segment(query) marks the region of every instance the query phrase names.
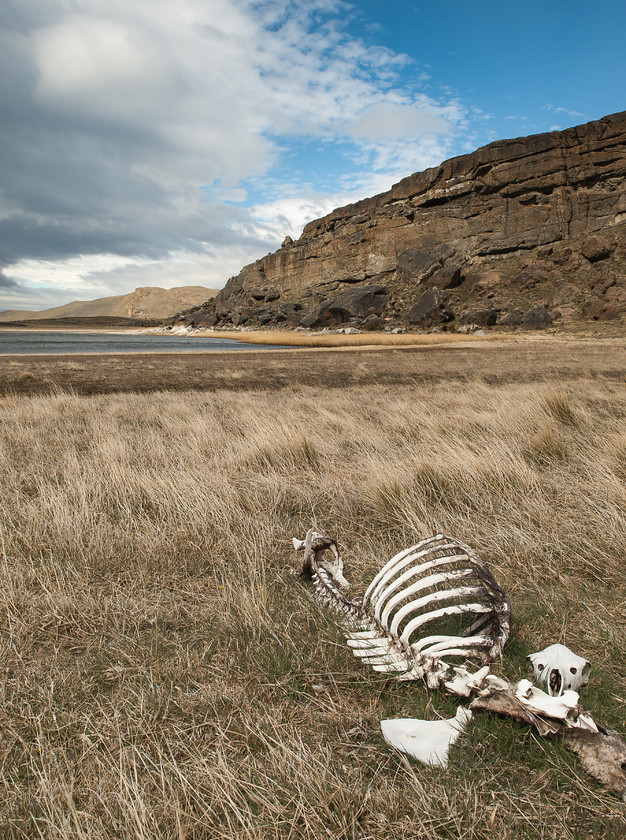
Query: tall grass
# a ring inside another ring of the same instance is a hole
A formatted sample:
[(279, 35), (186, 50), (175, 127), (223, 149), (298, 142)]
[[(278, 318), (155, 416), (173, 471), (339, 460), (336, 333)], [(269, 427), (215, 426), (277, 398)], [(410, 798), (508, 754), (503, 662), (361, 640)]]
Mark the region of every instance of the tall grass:
[(196, 334), (213, 336), (225, 339), (233, 339), (241, 342), (277, 346), (285, 345), (294, 347), (327, 348), (381, 346), (385, 347), (420, 346), (427, 346), (465, 342), (480, 342), (495, 340), (512, 340), (514, 336), (494, 333), (487, 335), (470, 335), (459, 333), (407, 333), (395, 334), (375, 331), (352, 335), (339, 333), (303, 332), (272, 330), (222, 330), (216, 331), (199, 329)]
[(370, 673), (351, 657), (332, 619), (310, 599), (307, 585), (288, 574), (293, 560), (290, 539), (314, 524), (340, 539), (356, 594), (394, 551), (440, 529), (477, 547), (510, 594), (517, 622), (501, 668), (510, 679), (524, 673), (525, 654), (559, 640), (595, 664), (583, 703), (608, 725), (626, 732), (626, 607), (624, 602), (626, 526), (626, 393), (617, 385), (586, 380), (563, 387), (471, 384), (349, 389), (331, 397), (304, 386), (279, 392), (161, 393), (148, 395), (9, 397), (0, 399), (0, 651), (0, 835), (12, 838), (311, 838), (606, 838), (624, 836), (624, 807), (584, 774), (570, 753), (510, 721), (480, 719), (454, 750), (448, 772), (429, 770), (387, 750), (377, 727), (382, 717), (450, 716), (455, 707), (451, 699)]

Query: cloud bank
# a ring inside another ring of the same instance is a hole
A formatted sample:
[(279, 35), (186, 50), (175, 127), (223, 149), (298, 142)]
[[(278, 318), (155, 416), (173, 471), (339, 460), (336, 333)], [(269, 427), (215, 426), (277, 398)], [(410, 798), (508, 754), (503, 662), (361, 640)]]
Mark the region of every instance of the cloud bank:
[[(181, 285), (189, 283), (220, 286), (245, 263), (276, 248), (286, 233), (296, 237), (305, 222), (343, 203), (386, 188), (396, 179), (445, 158), (453, 145), (454, 129), (464, 125), (464, 109), (455, 101), (437, 102), (400, 80), (411, 60), (387, 49), (369, 46), (350, 34), (349, 20), (358, 10), (342, 0), (110, 0), (6, 0), (0, 39), (0, 146), (0, 269), (0, 308), (41, 308), (69, 300), (127, 292), (136, 285)], [(341, 175), (331, 184), (308, 171), (301, 145), (310, 143), (344, 161)]]

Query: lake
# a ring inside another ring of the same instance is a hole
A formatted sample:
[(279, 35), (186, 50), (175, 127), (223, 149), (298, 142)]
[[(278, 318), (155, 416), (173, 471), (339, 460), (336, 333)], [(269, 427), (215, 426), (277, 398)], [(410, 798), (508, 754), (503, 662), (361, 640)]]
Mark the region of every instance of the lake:
[(172, 336), (164, 334), (95, 333), (68, 331), (38, 331), (34, 330), (22, 331), (0, 330), (0, 354), (82, 354), (115, 353), (173, 353), (202, 351), (279, 349), (275, 346), (243, 343), (235, 340), (209, 337)]

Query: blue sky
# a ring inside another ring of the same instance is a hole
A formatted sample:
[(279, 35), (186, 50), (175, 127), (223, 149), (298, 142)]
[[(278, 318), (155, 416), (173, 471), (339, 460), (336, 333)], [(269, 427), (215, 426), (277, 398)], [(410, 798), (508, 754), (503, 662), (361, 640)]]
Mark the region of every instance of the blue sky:
[(0, 59), (0, 308), (40, 309), (78, 299), (125, 293), (140, 285), (220, 287), (245, 264), (278, 247), (286, 234), (297, 237), (304, 224), (338, 206), (387, 189), (402, 177), (494, 140), (569, 127), (624, 109), (626, 6), (623, 2), (491, 2), (372, 0), (103, 0), (3, 0)]
[(626, 90), (626, 51), (623, 46), (626, 29), (626, 5), (618, 0), (601, 0), (595, 3), (548, 0), (512, 3), (481, 0), (471, 3), (454, 0), (419, 4), (410, 0), (389, 0), (384, 4), (364, 0), (356, 5), (363, 17), (376, 20), (377, 10), (384, 5), (385, 13), (366, 37), (412, 57), (416, 63), (407, 67), (409, 79), (416, 67), (421, 68), (431, 77), (424, 90), (436, 98), (449, 91), (467, 106), (481, 111), (488, 119), (484, 129), (485, 139), (513, 134), (545, 131), (555, 127), (566, 127), (579, 119), (589, 121), (623, 109)]

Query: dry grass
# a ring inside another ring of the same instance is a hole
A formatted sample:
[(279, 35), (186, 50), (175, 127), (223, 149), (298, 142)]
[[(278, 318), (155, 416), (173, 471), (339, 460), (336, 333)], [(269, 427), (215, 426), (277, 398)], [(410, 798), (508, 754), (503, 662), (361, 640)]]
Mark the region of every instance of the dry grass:
[(156, 838), (408, 840), (412, 838), (617, 838), (625, 835), (624, 807), (583, 773), (572, 755), (511, 721), (481, 718), (454, 750), (449, 771), (440, 773), (409, 762), (386, 748), (377, 728), (381, 717), (450, 715), (455, 703), (416, 684), (400, 684), (367, 671), (349, 654), (332, 619), (310, 599), (307, 585), (290, 576), (290, 536), (302, 536), (312, 522), (338, 537), (344, 546), (346, 573), (358, 591), (393, 551), (439, 529), (477, 546), (511, 596), (517, 622), (502, 668), (511, 679), (524, 671), (524, 655), (555, 641), (564, 642), (595, 664), (583, 703), (608, 725), (626, 731), (626, 608), (624, 604), (626, 524), (626, 396), (622, 385), (585, 380), (563, 387), (467, 383), (463, 391), (445, 384), (347, 388), (325, 403), (319, 390), (302, 386), (273, 392), (14, 397), (0, 398), (0, 608), (2, 669), (0, 716), (0, 835), (9, 838)]
[(514, 336), (500, 333), (478, 336), (450, 332), (394, 334), (374, 331), (353, 335), (338, 333), (329, 333), (325, 334), (274, 330), (240, 330), (228, 331), (198, 330), (197, 334), (235, 340), (246, 343), (274, 346), (307, 347), (313, 348), (326, 347), (338, 348), (345, 347), (368, 347), (372, 346), (389, 347), (411, 347), (453, 344), (461, 342), (480, 342), (498, 340), (512, 340)]

